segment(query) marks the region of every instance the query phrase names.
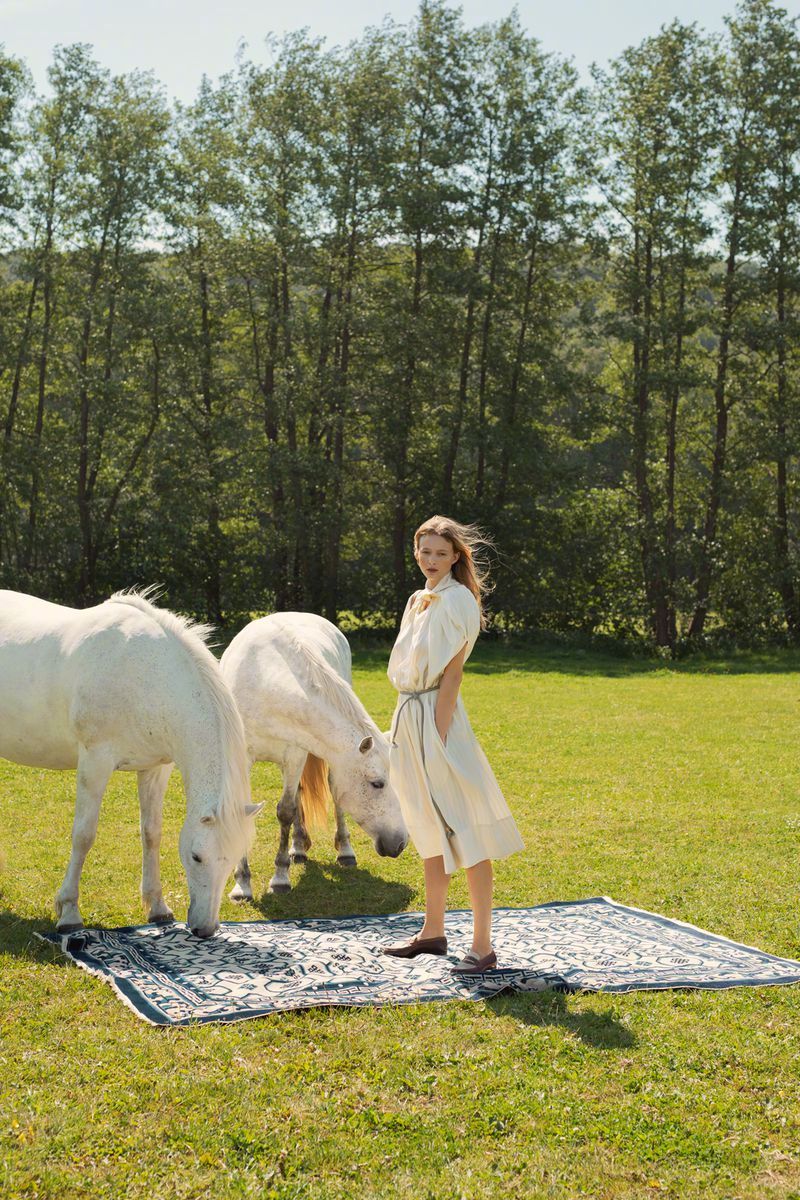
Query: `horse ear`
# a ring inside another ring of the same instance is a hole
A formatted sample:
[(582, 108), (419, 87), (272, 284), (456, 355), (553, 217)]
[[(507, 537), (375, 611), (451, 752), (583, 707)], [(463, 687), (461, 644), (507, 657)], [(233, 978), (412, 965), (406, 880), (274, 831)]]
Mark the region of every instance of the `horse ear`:
[(359, 751), (362, 753), (366, 753), (372, 749), (374, 743), (372, 735), (368, 735), (364, 737), (359, 745)]
[(212, 810), (213, 811), (201, 817), (200, 823), (206, 825), (214, 825), (217, 820), (216, 812)]
[(256, 804), (247, 804), (245, 807), (245, 812), (248, 817), (255, 817), (261, 812), (264, 806), (264, 802)]

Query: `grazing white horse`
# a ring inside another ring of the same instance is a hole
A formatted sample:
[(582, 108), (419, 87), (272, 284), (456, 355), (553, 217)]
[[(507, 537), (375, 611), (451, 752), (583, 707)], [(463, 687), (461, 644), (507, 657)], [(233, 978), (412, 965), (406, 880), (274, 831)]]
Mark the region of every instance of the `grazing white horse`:
[(143, 852), (142, 893), (151, 921), (165, 923), (174, 919), (162, 896), (159, 865), (163, 794), (174, 762), (182, 773), (188, 806), (178, 845), (189, 888), (188, 924), (195, 935), (208, 938), (217, 928), (222, 891), (232, 868), (246, 851), (254, 831), (253, 817), (261, 806), (249, 804), (249, 777), (242, 722), (217, 663), (204, 641), (210, 631), (149, 602), (145, 592), (120, 592), (99, 605), (80, 611), (12, 591), (0, 591), (0, 756), (25, 765), (55, 769), (77, 769), (77, 794), (70, 863), (56, 899), (57, 930), (67, 932), (83, 926), (78, 904), (79, 883), (84, 861), (95, 839), (102, 797), (113, 770), (137, 771)]
[[(282, 831), (270, 891), (290, 891), (289, 863), (305, 861), (311, 842), (304, 824), (325, 814), (331, 790), (335, 801), (337, 825), (335, 840), (340, 865), (356, 865), (343, 813), (348, 812), (372, 838), (378, 854), (397, 857), (409, 841), (397, 796), (388, 779), (389, 743), (352, 690), (351, 652), (346, 638), (332, 623), (313, 613), (281, 612), (251, 622), (235, 637), (221, 658), (221, 670), (236, 700), (244, 724), (249, 762), (268, 760), (280, 764), (284, 782), (277, 812)], [(235, 871), (236, 885), (230, 896), (237, 900), (252, 899), (249, 865), (245, 856)], [(294, 838), (290, 857), (288, 832), (294, 824)]]

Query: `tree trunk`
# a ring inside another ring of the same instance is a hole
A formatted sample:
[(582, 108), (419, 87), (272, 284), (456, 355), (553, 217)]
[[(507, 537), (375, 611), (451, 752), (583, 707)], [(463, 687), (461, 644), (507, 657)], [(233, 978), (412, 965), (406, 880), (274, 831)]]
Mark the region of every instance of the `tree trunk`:
[(45, 265), (43, 296), (44, 304), (43, 324), (38, 365), (38, 383), (37, 406), (32, 442), (31, 478), (24, 557), (24, 570), (30, 578), (37, 566), (36, 542), (41, 471), (41, 447), (47, 390), (48, 363), (53, 309), (52, 292), (52, 280), (49, 264)]
[(665, 446), (666, 480), (666, 514), (664, 534), (664, 548), (666, 583), (664, 600), (665, 612), (661, 620), (663, 624), (657, 631), (657, 641), (659, 645), (668, 645), (674, 650), (677, 636), (676, 594), (677, 578), (676, 547), (676, 476), (677, 454), (677, 418), (680, 395), (680, 376), (683, 354), (683, 326), (685, 307), (685, 273), (681, 275), (678, 314), (678, 326), (673, 364), (673, 378), (668, 389)]
[(284, 368), (287, 384), (286, 425), (292, 507), (291, 526), (292, 535), (289, 562), (288, 596), (291, 609), (302, 610), (306, 604), (308, 561), (308, 542), (303, 487), (298, 456), (297, 423), (295, 408), (295, 386), (293, 356), (293, 342), (291, 328), (291, 304), (289, 282), (289, 269), (285, 243), (282, 237), (280, 267), (280, 308), (283, 343)]
[(408, 450), (413, 411), (412, 400), (417, 358), (416, 341), (418, 334), (418, 321), (421, 308), (423, 257), (422, 231), (418, 228), (415, 233), (414, 248), (414, 260), (409, 347), (401, 387), (400, 404), (397, 416), (397, 436), (395, 440), (395, 479), (393, 511), (392, 543), (395, 586), (395, 616), (399, 624), (408, 594), (408, 584), (406, 568), (407, 534)]
[[(665, 607), (666, 642), (659, 642), (658, 645), (668, 645), (674, 651), (677, 639), (677, 571), (676, 482), (677, 454), (677, 420), (681, 391), (681, 374), (683, 366), (687, 284), (687, 245), (685, 236), (681, 243), (679, 281), (675, 344), (672, 366), (672, 377), (667, 390), (667, 414), (665, 436), (666, 494), (666, 513), (664, 531)], [(688, 192), (683, 212), (684, 222), (687, 216)]]
[(495, 499), (495, 508), (498, 512), (506, 505), (510, 473), (512, 439), (516, 424), (524, 352), (530, 318), (530, 312), (539, 246), (538, 225), (533, 228), (521, 317), (511, 378), (506, 406), (498, 487)]
[(636, 292), (632, 311), (638, 326), (633, 347), (634, 373), (634, 395), (632, 441), (633, 467), (639, 522), (639, 542), (644, 586), (652, 631), (659, 646), (668, 644), (663, 578), (657, 568), (653, 503), (648, 470), (648, 423), (650, 404), (650, 364), (652, 333), (652, 315), (654, 270), (652, 233), (648, 231), (644, 236), (637, 227), (634, 239), (634, 260), (636, 268)]
[(201, 392), (204, 410), (204, 419), (201, 438), (206, 467), (209, 490), (206, 512), (207, 545), (205, 551), (206, 569), (205, 576), (206, 610), (207, 620), (216, 624), (224, 624), (222, 607), (221, 584), (221, 561), (222, 541), (220, 523), (220, 486), (214, 430), (213, 363), (213, 350), (211, 338), (209, 280), (205, 266), (201, 259), (199, 274), (199, 283), (201, 318)]
[(110, 208), (104, 222), (100, 244), (94, 260), (86, 298), (86, 305), (79, 349), (79, 459), (77, 487), (77, 498), (81, 536), (81, 556), (78, 584), (78, 592), (81, 603), (90, 605), (97, 600), (93, 592), (94, 535), (92, 505), (92, 475), (89, 458), (89, 436), (92, 408), (89, 388), (88, 369), (93, 321), (93, 308), (99, 283), (105, 262), (108, 234), (111, 221)]
[(494, 305), (496, 282), (499, 263), (499, 253), (504, 215), (503, 208), (501, 204), (494, 236), (492, 255), (482, 327), (478, 395), (478, 457), (476, 475), (476, 497), (479, 501), (483, 497), (485, 478), (487, 433), (486, 418), (486, 399), (490, 336)]
[[(15, 550), (17, 545), (16, 522), (11, 513), (11, 495), (13, 487), (9, 465), (23, 370), (26, 362), (40, 277), (37, 269), (31, 284), (24, 325), (16, 358), (9, 405), (4, 425), (2, 449), (0, 453), (0, 560), (6, 557), (4, 546), (14, 544)], [(13, 534), (10, 525), (14, 525)]]
[(279, 412), (275, 394), (276, 382), (276, 361), (278, 349), (278, 302), (277, 275), (272, 276), (272, 312), (266, 339), (266, 360), (262, 366), (257, 313), (250, 280), (246, 281), (251, 322), (254, 370), (257, 384), (262, 398), (262, 421), (268, 445), (267, 470), (272, 507), (270, 518), (274, 541), (273, 550), (275, 589), (275, 606), (277, 611), (284, 611), (289, 608), (288, 595), (288, 563), (285, 536), (285, 495), (278, 462), (280, 435)]
[(348, 243), (344, 289), (343, 320), (334, 388), (334, 433), (332, 447), (332, 483), (326, 532), (324, 605), (326, 618), (335, 623), (338, 617), (340, 556), (343, 525), (344, 485), (344, 439), (347, 410), (348, 379), (350, 362), (352, 289), (355, 271), (357, 240), (355, 193), (353, 203), (353, 218)]
[(473, 338), (478, 285), (480, 281), (482, 261), (482, 253), (492, 187), (492, 150), (490, 142), (488, 165), (479, 218), (478, 238), (468, 284), (465, 323), (460, 365), (458, 394), (452, 421), (450, 441), (444, 464), (442, 496), (444, 511), (449, 511), (452, 504), (454, 474), (462, 428), (467, 406), (471, 352)]
[(778, 327), (777, 356), (776, 406), (777, 413), (776, 438), (778, 450), (776, 457), (776, 550), (778, 574), (778, 582), (788, 634), (792, 641), (796, 642), (800, 636), (800, 602), (791, 562), (788, 508), (788, 445), (786, 419), (788, 383), (787, 379), (786, 318), (785, 240), (782, 232), (780, 239), (778, 273), (776, 292), (776, 314)]
[(723, 298), (723, 312), (717, 356), (717, 365), (714, 395), (715, 411), (714, 451), (706, 507), (703, 536), (695, 590), (695, 606), (688, 633), (690, 639), (702, 636), (707, 619), (719, 512), (721, 503), (723, 478), (726, 458), (729, 406), (726, 396), (730, 346), (735, 304), (737, 253), (742, 190), (741, 168), (737, 167)]
[(25, 320), (16, 358), (9, 405), (4, 426), (4, 450), (8, 447), (13, 435), (18, 405), (22, 374), (27, 358), (27, 351), (33, 324), (33, 316), (40, 279), (38, 268), (32, 280)]
[[(332, 345), (334, 362), (338, 361), (338, 336), (331, 334), (334, 293), (333, 279), (341, 234), (339, 228), (329, 263), (320, 317), (320, 329), (316, 371), (316, 387), (311, 398), (307, 432), (307, 441), (310, 462), (320, 463), (315, 457), (324, 441), (324, 469), (313, 468), (308, 490), (308, 511), (320, 515), (321, 520), (315, 524), (309, 547), (308, 600), (312, 611), (321, 612), (325, 606), (328, 499), (329, 465), (333, 454), (330, 421), (331, 391), (330, 362)], [(342, 283), (336, 289), (336, 312), (338, 321), (342, 302)]]

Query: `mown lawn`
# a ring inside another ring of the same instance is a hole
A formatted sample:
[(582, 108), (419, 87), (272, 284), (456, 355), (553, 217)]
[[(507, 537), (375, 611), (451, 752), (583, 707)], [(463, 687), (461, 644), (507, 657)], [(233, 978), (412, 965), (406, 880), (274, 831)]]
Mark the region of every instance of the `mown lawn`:
[[(0, 1194), (4, 1197), (178, 1197), (341, 1198), (624, 1197), (800, 1198), (800, 988), (568, 997), (543, 993), (480, 1004), (450, 1003), (367, 1010), (321, 1010), (193, 1030), (149, 1028), (121, 1005), (108, 986), (65, 964), (57, 953), (33, 941), (33, 930), (52, 928), (52, 901), (67, 860), (75, 777), (0, 764)], [(800, 659), (770, 656), (673, 668), (603, 657), (484, 645), (475, 650), (463, 686), (468, 711), (528, 843), (525, 852), (497, 865), (496, 904), (513, 906), (605, 894), (791, 957), (800, 957), (798, 870), (800, 863)], [(419, 862), (410, 848), (399, 861), (380, 860), (356, 830), (357, 870), (338, 869), (330, 838), (316, 842), (317, 862), (294, 870), (295, 891), (241, 908), (224, 901), (223, 919), (418, 909), (421, 899)], [(133, 776), (117, 775), (105, 801), (98, 840), (83, 875), (82, 910), (88, 925), (138, 922), (138, 817)], [(384, 729), (395, 699), (384, 672), (388, 650), (356, 654), (356, 690)], [(183, 804), (177, 780), (170, 787), (163, 859), (166, 898), (185, 916), (187, 896), (176, 849)], [(257, 894), (266, 886), (275, 845), (273, 821), (263, 819), (252, 861)], [(255, 797), (277, 799), (275, 768), (254, 774)], [(453, 879), (452, 906), (467, 906), (464, 876)]]

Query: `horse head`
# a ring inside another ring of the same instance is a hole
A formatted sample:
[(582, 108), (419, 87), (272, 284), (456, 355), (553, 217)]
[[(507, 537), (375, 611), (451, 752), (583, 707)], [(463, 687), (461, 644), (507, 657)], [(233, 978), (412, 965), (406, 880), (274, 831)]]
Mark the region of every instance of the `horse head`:
[(329, 759), (332, 790), (337, 802), (372, 839), (377, 853), (382, 856), (397, 857), (407, 847), (408, 833), (401, 813), (398, 796), (389, 779), (389, 744), (387, 736), (377, 730), (373, 733), (354, 732), (352, 739), (334, 756)]
[(219, 912), (223, 888), (235, 865), (246, 851), (253, 835), (253, 819), (261, 810), (264, 804), (246, 804), (238, 820), (223, 819), (218, 808), (213, 808), (201, 814), (188, 813), (180, 834), (179, 853), (186, 874), (190, 899), (187, 921), (192, 934), (203, 939), (213, 935), (219, 927)]

